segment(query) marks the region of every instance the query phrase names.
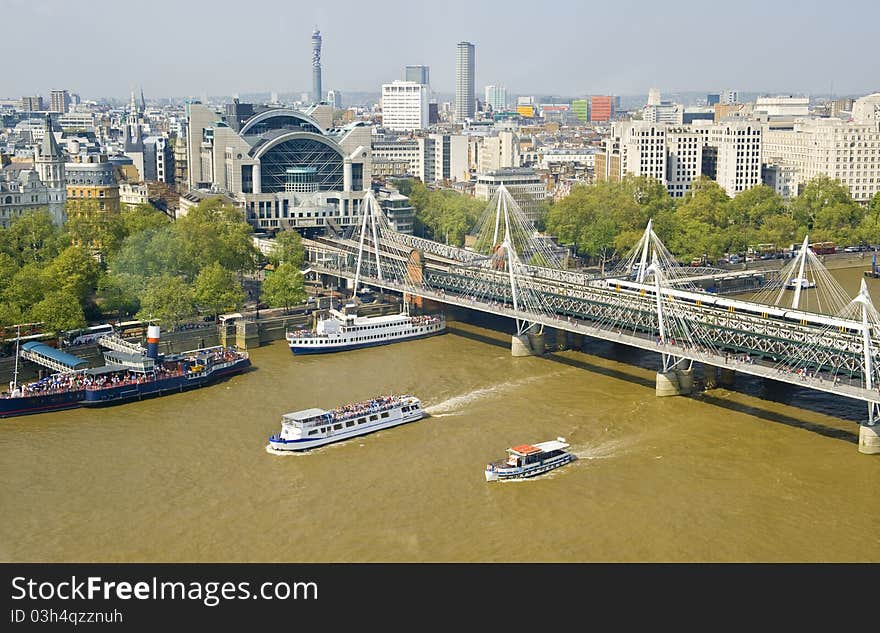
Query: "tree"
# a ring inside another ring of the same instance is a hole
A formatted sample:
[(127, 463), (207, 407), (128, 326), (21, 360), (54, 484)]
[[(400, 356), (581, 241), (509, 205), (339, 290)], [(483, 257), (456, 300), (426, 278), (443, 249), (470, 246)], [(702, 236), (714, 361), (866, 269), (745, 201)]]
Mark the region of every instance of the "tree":
[(204, 200), (190, 209), (186, 215), (172, 224), (172, 229), (178, 240), (180, 271), (191, 281), (204, 266), (216, 261), (226, 269), (241, 273), (255, 269), (259, 254), (251, 238), (252, 228), (244, 219), (241, 212), (229, 205), (224, 205), (221, 198), (215, 197)]
[(174, 327), (195, 313), (195, 305), (192, 291), (187, 283), (180, 277), (168, 274), (164, 274), (150, 280), (141, 299), (141, 307), (137, 317), (142, 320), (158, 320), (166, 325)]
[(297, 268), (301, 268), (305, 257), (305, 251), (299, 233), (293, 230), (287, 230), (276, 233), (274, 244), (272, 251), (269, 255), (269, 260), (276, 269), (283, 262), (292, 264)]
[(206, 310), (215, 316), (225, 311), (238, 309), (244, 302), (244, 290), (232, 272), (223, 268), (218, 262), (214, 262), (201, 270), (195, 282), (194, 295), (195, 302), (202, 310)]
[(5, 312), (9, 318), (18, 319), (19, 322), (27, 319), (32, 307), (45, 296), (41, 266), (36, 263), (28, 263), (20, 268), (8, 282), (2, 296), (2, 303), (6, 308)]
[(300, 270), (291, 264), (285, 262), (267, 276), (262, 285), (262, 298), (272, 307), (282, 307), (287, 308), (304, 302), (307, 297), (304, 287), (304, 279)]
[(100, 268), (97, 262), (82, 248), (78, 246), (69, 246), (59, 253), (42, 272), (43, 282), (47, 288), (58, 288), (69, 292), (83, 304), (96, 289)]
[(835, 231), (834, 224), (839, 222), (851, 229), (850, 219), (858, 217), (860, 221), (863, 212), (851, 198), (848, 188), (839, 181), (832, 179), (825, 175), (820, 175), (808, 182), (791, 204), (792, 217), (799, 226), (811, 231), (818, 220), (820, 229)]
[(5, 252), (21, 265), (29, 262), (33, 263), (51, 260), (57, 253), (62, 240), (60, 229), (53, 224), (52, 218), (48, 211), (34, 211), (25, 214), (15, 219), (6, 230), (0, 232), (0, 251)]
[(126, 316), (136, 313), (140, 307), (139, 297), (146, 291), (146, 281), (144, 277), (132, 275), (125, 273), (109, 273), (100, 277), (98, 285), (98, 301), (102, 310), (106, 313), (115, 313)]
[(771, 188), (765, 185), (759, 185), (748, 189), (740, 193), (729, 202), (729, 218), (730, 224), (739, 227), (761, 230), (768, 219), (788, 214), (784, 200)]
[(62, 289), (51, 292), (47, 295), (33, 307), (32, 313), (34, 320), (43, 322), (47, 330), (59, 332), (84, 327), (86, 323), (82, 307), (78, 298), (71, 291)]

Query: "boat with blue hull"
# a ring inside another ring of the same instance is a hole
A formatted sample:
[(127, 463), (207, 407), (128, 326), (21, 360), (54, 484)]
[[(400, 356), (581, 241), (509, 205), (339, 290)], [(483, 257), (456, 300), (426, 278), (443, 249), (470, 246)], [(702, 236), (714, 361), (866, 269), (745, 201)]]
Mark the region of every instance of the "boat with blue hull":
[(433, 315), (411, 316), (405, 312), (400, 314), (368, 317), (359, 317), (355, 315), (330, 309), (328, 317), (320, 319), (314, 330), (297, 330), (286, 333), (286, 339), (291, 350), (295, 355), (337, 352), (377, 346), (407, 340), (413, 340), (437, 335), (446, 332), (446, 322), (443, 314)]
[(179, 392), (202, 387), (221, 379), (245, 371), (251, 364), (249, 358), (240, 352), (220, 347), (197, 350), (164, 358), (164, 368), (151, 376), (130, 375), (115, 383), (109, 382), (99, 386), (89, 387), (85, 390), (85, 397), (82, 403), (86, 407), (103, 406)]
[(21, 357), (57, 371), (34, 382), (17, 385), (17, 359), (16, 374), (8, 392), (0, 394), (0, 418), (10, 417), (90, 406), (106, 406), (198, 388), (247, 370), (251, 364), (247, 353), (220, 346), (197, 349), (181, 353), (162, 355), (158, 354), (159, 326), (149, 326), (147, 349), (119, 338), (104, 338), (100, 344), (111, 349), (104, 352), (105, 366), (88, 368), (88, 363), (82, 359), (42, 343), (28, 343), (22, 346)]

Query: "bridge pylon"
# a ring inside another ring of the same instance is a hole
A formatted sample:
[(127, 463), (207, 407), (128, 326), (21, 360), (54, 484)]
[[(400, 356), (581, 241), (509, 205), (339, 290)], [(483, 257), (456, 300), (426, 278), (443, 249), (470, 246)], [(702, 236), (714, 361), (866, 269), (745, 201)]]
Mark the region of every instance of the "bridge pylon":
[[(683, 335), (686, 339), (677, 343), (692, 343), (690, 333), (687, 327), (681, 327), (685, 323), (675, 317), (674, 311), (664, 306), (662, 287), (664, 276), (656, 250), (654, 249), (650, 266), (645, 267), (646, 259), (644, 255), (639, 273), (646, 278), (653, 275), (653, 280), (658, 331), (657, 344), (660, 349), (662, 370), (656, 376), (656, 396), (688, 395), (693, 391), (693, 363), (692, 359), (676, 354), (674, 350), (676, 345), (675, 330), (679, 331), (679, 339)], [(669, 327), (676, 320), (681, 321), (677, 327)], [(652, 229), (650, 221), (645, 235)]]
[[(866, 389), (871, 390), (877, 387), (877, 374), (878, 368), (873, 360), (876, 354), (871, 344), (872, 340), (872, 329), (876, 330), (880, 324), (880, 320), (867, 289), (866, 281), (862, 278), (860, 292), (852, 302), (860, 307), (862, 326), (863, 348), (863, 373)], [(868, 413), (866, 421), (860, 425), (859, 444), (859, 452), (866, 454), (880, 454), (880, 405), (874, 402), (867, 402)]]

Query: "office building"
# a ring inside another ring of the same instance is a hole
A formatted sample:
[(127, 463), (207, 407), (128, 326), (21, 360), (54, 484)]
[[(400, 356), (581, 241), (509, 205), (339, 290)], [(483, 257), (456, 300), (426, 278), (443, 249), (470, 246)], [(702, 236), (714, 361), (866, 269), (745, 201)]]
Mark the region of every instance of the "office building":
[(333, 108), (338, 110), (342, 108), (342, 93), (338, 90), (329, 90), (327, 96), (327, 101)]
[(754, 111), (756, 114), (761, 113), (771, 117), (781, 117), (786, 118), (805, 117), (809, 116), (809, 97), (797, 97), (788, 95), (786, 96), (770, 96), (758, 97), (755, 102)]
[(652, 123), (664, 123), (674, 125), (682, 125), (684, 121), (684, 105), (673, 103), (668, 101), (664, 101), (654, 104), (646, 105), (643, 111), (643, 120)]
[(712, 106), (716, 104), (720, 103), (720, 93), (711, 93), (707, 94), (706, 101), (706, 106)]
[(382, 115), (383, 127), (389, 130), (398, 131), (411, 131), (425, 129), (428, 125), (429, 118), (428, 107), (428, 85), (407, 81), (397, 81), (382, 85)]
[(734, 90), (723, 90), (720, 95), (720, 103), (724, 105), (730, 105), (738, 103), (738, 91)]
[(405, 73), (404, 77), (405, 81), (417, 83), (425, 85), (430, 85), (430, 72), (428, 66), (420, 65), (407, 65), (405, 68)]
[(505, 87), (500, 84), (487, 85), (484, 90), (485, 96), (485, 103), (492, 108), (493, 112), (498, 113), (506, 110), (507, 104), (507, 92)]
[(501, 131), (497, 135), (480, 137), (479, 150), (479, 159), (477, 167), (477, 171), (481, 173), (487, 173), (509, 168), (515, 168), (520, 166), (519, 137), (511, 131)]
[(589, 119), (589, 102), (585, 99), (576, 99), (571, 101), (571, 111), (579, 122), (586, 123)]
[(474, 195), (477, 199), (489, 201), (496, 192), (499, 186), (503, 184), (521, 208), (528, 219), (535, 223), (539, 218), (539, 203), (547, 198), (547, 189), (546, 185), (539, 175), (531, 168), (510, 168), (491, 172), (477, 174), (474, 189)]
[(52, 90), (50, 94), (50, 106), (49, 111), (63, 114), (67, 112), (70, 101), (69, 95), (67, 90)]
[(463, 41), (457, 44), (456, 71), (456, 85), (454, 118), (456, 122), (462, 122), (475, 117), (475, 48), (472, 43)]
[[(865, 205), (880, 189), (880, 119), (872, 120), (868, 117), (861, 117), (862, 121), (845, 121), (838, 119), (807, 119), (796, 121), (791, 129), (775, 129), (769, 128), (765, 130), (764, 155), (767, 165), (787, 166), (795, 169), (792, 179), (797, 183), (789, 188), (794, 196), (810, 180), (820, 175), (839, 180), (848, 188), (853, 199)], [(880, 93), (877, 98), (880, 103)]]
[(599, 96), (595, 95), (590, 97), (590, 122), (608, 122), (612, 120), (614, 113), (614, 105), (615, 101), (613, 96)]
[(65, 166), (67, 197), (66, 211), (69, 217), (87, 217), (98, 219), (120, 212), (120, 201), (118, 184), (114, 172), (114, 165), (106, 160), (106, 156), (92, 155), (77, 158), (76, 162), (68, 162)]
[(708, 144), (716, 148), (717, 153), (716, 182), (732, 197), (752, 187), (762, 184), (761, 166), (762, 162), (762, 127), (753, 121), (738, 121), (728, 120), (711, 126), (709, 133)]
[(40, 112), (44, 111), (44, 105), (42, 96), (23, 96), (21, 100), (21, 110), (28, 112)]

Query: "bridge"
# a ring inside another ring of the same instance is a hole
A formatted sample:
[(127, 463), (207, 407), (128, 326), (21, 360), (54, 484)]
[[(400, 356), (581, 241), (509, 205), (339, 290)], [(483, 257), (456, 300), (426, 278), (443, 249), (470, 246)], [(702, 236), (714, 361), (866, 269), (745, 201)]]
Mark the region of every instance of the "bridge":
[(711, 380), (730, 381), (734, 371), (862, 401), (867, 405), (867, 418), (860, 426), (859, 452), (880, 453), (880, 320), (863, 280), (860, 293), (833, 316), (799, 309), (800, 281), (790, 306), (741, 300), (705, 292), (693, 285), (693, 278), (722, 272), (680, 267), (655, 234), (650, 223), (629, 258), (603, 276), (562, 269), (555, 254), (543, 242), (532, 239), (536, 231), (502, 185), (477, 227), (477, 241), (472, 251), (393, 231), (370, 193), (366, 198), (362, 224), (352, 236), (333, 235), (305, 242), (309, 267), (317, 274), (352, 280), (354, 291), (364, 285), (511, 318), (517, 326), (510, 347), (515, 356), (542, 354), (545, 327), (627, 345), (660, 354), (661, 361), (656, 384), (657, 396), (688, 394), (694, 388), (693, 363), (716, 370)]

